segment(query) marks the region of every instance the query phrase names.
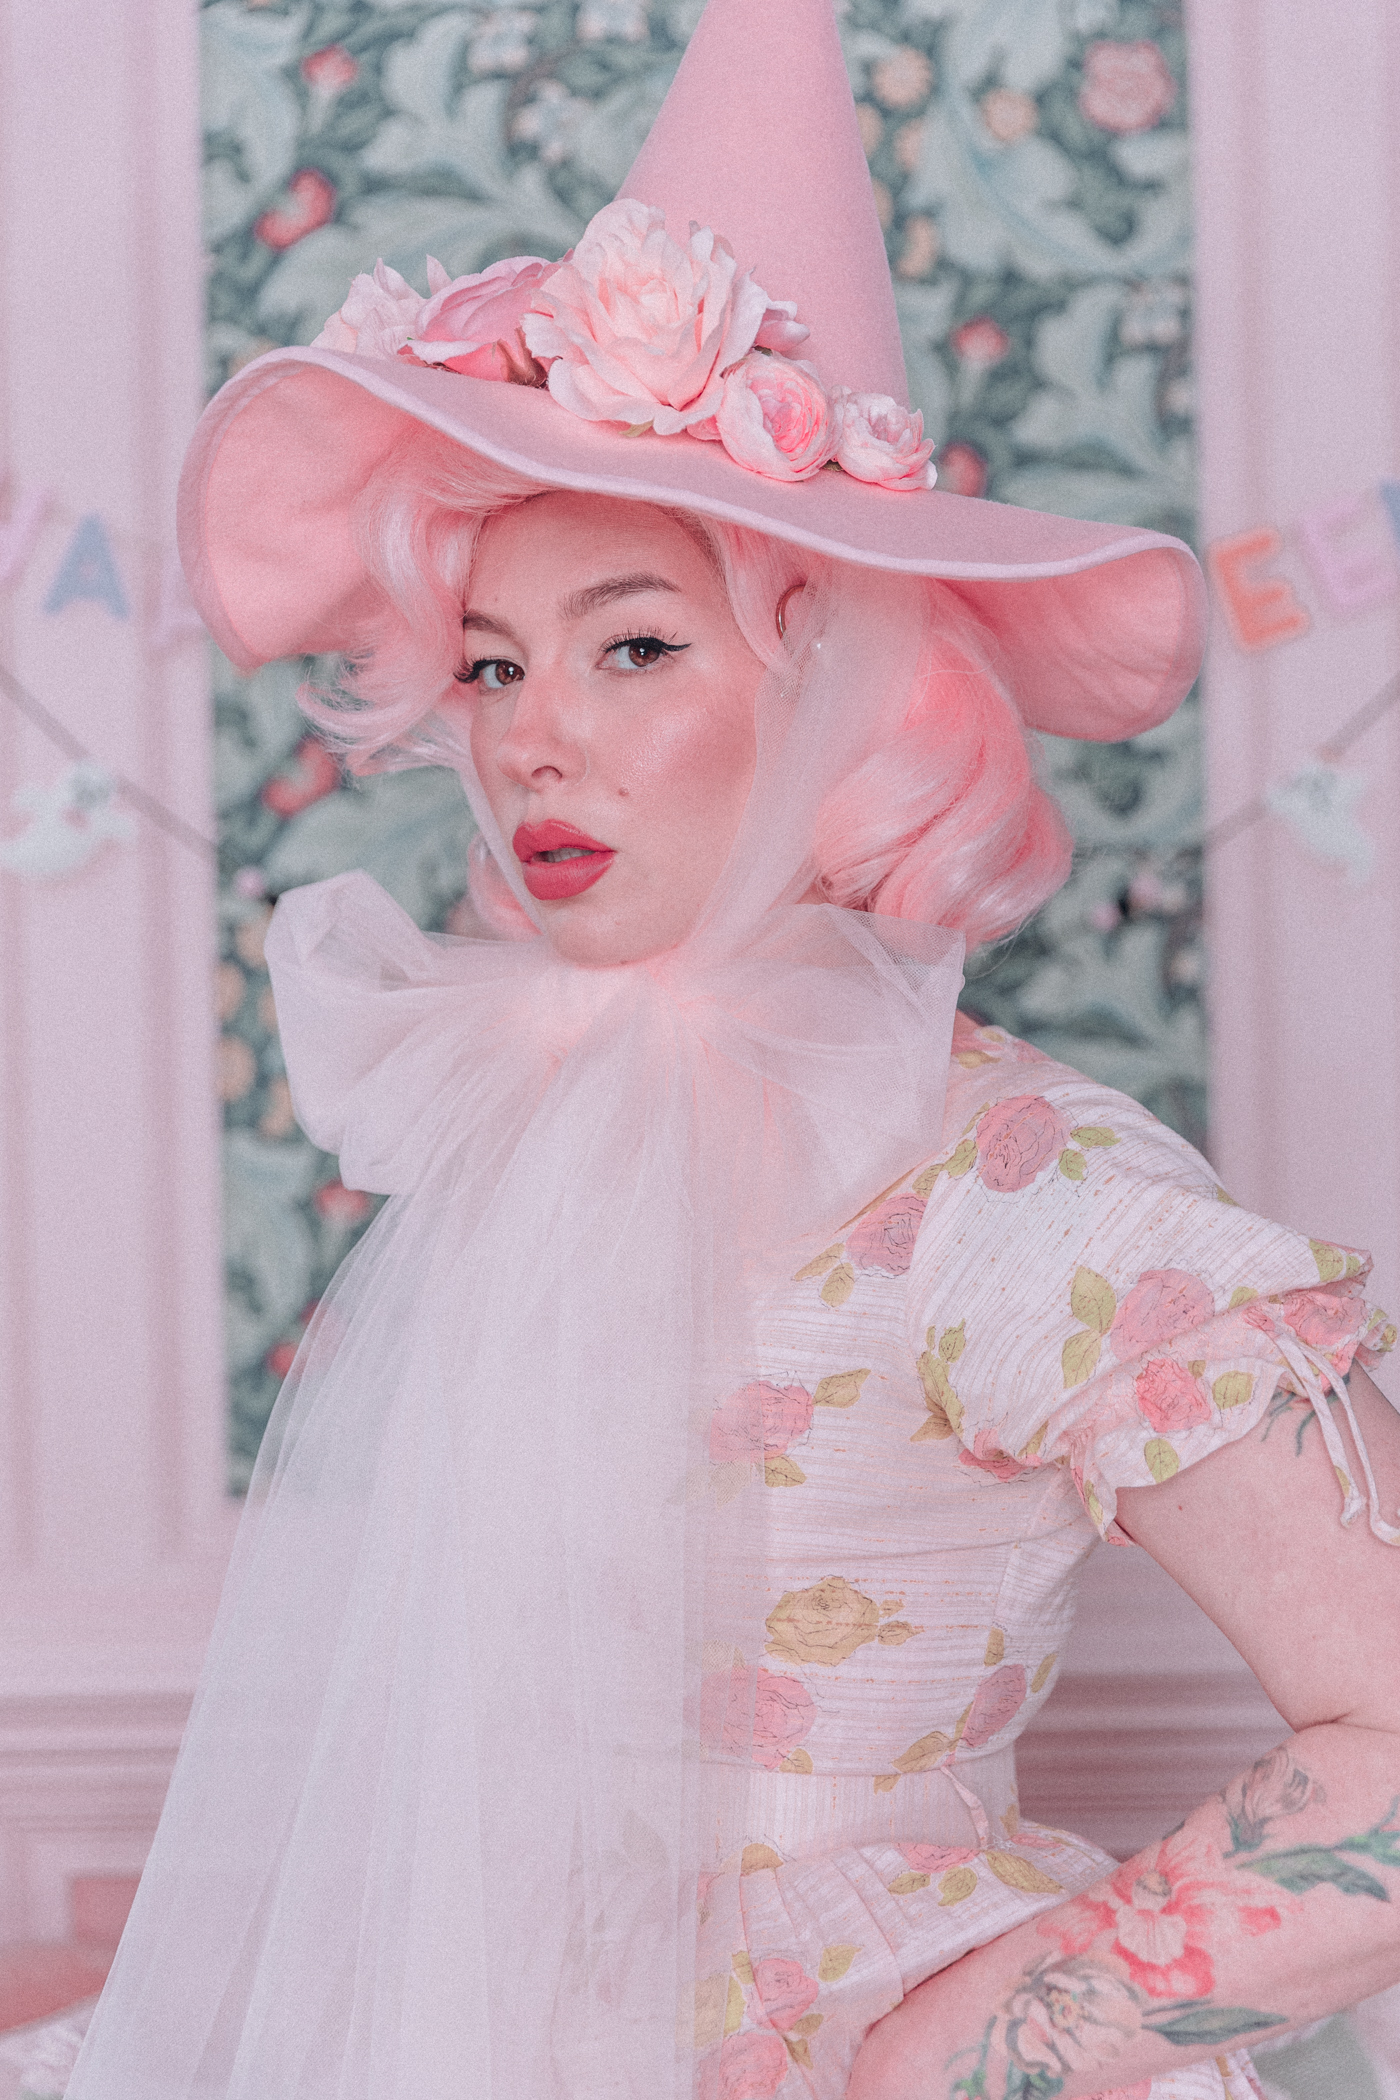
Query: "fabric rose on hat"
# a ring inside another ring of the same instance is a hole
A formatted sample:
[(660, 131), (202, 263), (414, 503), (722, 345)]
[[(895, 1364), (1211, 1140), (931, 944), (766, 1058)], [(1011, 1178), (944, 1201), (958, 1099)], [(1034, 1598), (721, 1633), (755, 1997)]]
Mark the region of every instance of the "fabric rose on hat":
[(372, 273), (362, 273), (353, 278), (347, 298), (337, 313), (331, 316), (311, 346), (369, 357), (395, 358), (418, 328), (425, 301), (399, 273), (379, 259)]
[(748, 356), (727, 373), (712, 428), (694, 431), (696, 435), (718, 437), (729, 456), (742, 466), (776, 480), (791, 482), (809, 479), (832, 459), (841, 432), (838, 417), (811, 365), (758, 351)]
[(545, 259), (526, 256), (503, 259), (482, 272), (451, 280), (432, 257), (427, 262), (432, 296), (425, 302), (407, 347), (420, 362), (479, 378), (544, 385), (544, 373), (526, 349), (519, 331), (539, 285), (559, 267)]
[(900, 490), (935, 486), (938, 471), (930, 464), (934, 446), (923, 438), (922, 414), (902, 407), (890, 396), (855, 392), (844, 388), (837, 391), (834, 404), (841, 428), (835, 458), (843, 470), (854, 478), (885, 488)]
[(685, 248), (668, 236), (663, 211), (623, 197), (596, 213), (571, 256), (539, 284), (522, 329), (529, 352), (547, 366), (549, 391), (563, 407), (584, 418), (652, 428), (662, 436), (675, 434), (712, 415), (720, 404), (723, 374), (756, 345), (788, 349), (806, 337), (790, 303), (774, 302), (737, 264), (731, 249), (710, 229), (694, 227)]

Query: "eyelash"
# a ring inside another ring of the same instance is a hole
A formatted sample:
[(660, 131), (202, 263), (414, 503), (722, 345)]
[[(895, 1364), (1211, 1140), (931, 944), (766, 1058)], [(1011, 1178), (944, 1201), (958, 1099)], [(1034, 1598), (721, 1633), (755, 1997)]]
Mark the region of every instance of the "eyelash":
[[(690, 646), (667, 641), (651, 632), (630, 631), (612, 639), (600, 652), (604, 659), (622, 648), (639, 644), (653, 646), (662, 652), (661, 660), (682, 652)], [(514, 663), (510, 658), (484, 657), (469, 662), (465, 658), (453, 674), (454, 680), (464, 686), (480, 682), (480, 672), (496, 664)], [(641, 667), (633, 666), (633, 670), (656, 667)]]

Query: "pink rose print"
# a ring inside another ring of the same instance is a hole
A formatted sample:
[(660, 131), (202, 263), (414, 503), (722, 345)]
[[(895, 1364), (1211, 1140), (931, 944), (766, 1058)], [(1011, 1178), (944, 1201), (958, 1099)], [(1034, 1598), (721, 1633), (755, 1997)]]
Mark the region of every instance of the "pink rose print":
[(1007, 1726), (1023, 1705), (1027, 1694), (1027, 1682), (1024, 1666), (1020, 1664), (1005, 1664), (994, 1671), (979, 1687), (961, 1736), (961, 1745), (969, 1750), (980, 1747)]
[(266, 211), (255, 222), (253, 231), (255, 239), (275, 250), (284, 250), (330, 221), (334, 214), (337, 197), (335, 185), (319, 169), (308, 168), (296, 171), (287, 184), (285, 205)]
[(350, 1229), (364, 1221), (369, 1215), (371, 1208), (370, 1196), (360, 1191), (348, 1189), (337, 1179), (320, 1187), (315, 1193), (313, 1200), (317, 1212), (335, 1228)]
[(926, 1208), (926, 1200), (908, 1193), (889, 1198), (859, 1221), (849, 1233), (846, 1244), (848, 1258), (859, 1269), (876, 1269), (893, 1276), (906, 1274), (909, 1270), (920, 1224)]
[(1112, 1344), (1121, 1361), (1148, 1353), (1182, 1332), (1202, 1325), (1214, 1315), (1213, 1296), (1200, 1278), (1179, 1268), (1145, 1271), (1121, 1302), (1110, 1331)]
[(1046, 1164), (1057, 1157), (1068, 1141), (1069, 1127), (1063, 1115), (1041, 1096), (1021, 1096), (1003, 1101), (990, 1108), (977, 1124), (976, 1133), (979, 1178), (987, 1189), (1000, 1193), (1015, 1193), (1029, 1186)]
[(810, 480), (836, 454), (842, 424), (811, 365), (756, 351), (726, 373), (712, 427), (696, 428), (695, 436), (717, 436), (730, 456), (743, 467), (783, 482)]
[(746, 1759), (767, 1770), (777, 1770), (810, 1733), (817, 1719), (815, 1702), (799, 1679), (759, 1667), (755, 1670), (737, 1668), (705, 1675), (701, 1685), (701, 1738), (709, 1748), (721, 1747), (733, 1757)]
[(753, 2030), (732, 2035), (724, 2041), (720, 2052), (718, 2081), (720, 2100), (770, 2100), (786, 2077), (789, 2066), (788, 2049), (779, 2034), (768, 2031)]
[(835, 399), (841, 430), (835, 459), (845, 472), (855, 478), (879, 486), (898, 489), (930, 487), (936, 480), (936, 471), (929, 464), (933, 450), (933, 441), (924, 439), (921, 413), (900, 407), (893, 397), (840, 390)]
[(974, 367), (988, 368), (1004, 360), (1011, 347), (1011, 338), (989, 315), (968, 320), (952, 331), (950, 342), (955, 354), (961, 362)]
[(282, 772), (274, 776), (262, 789), (260, 799), (267, 808), (280, 817), (290, 818), (341, 786), (341, 768), (338, 760), (316, 736), (302, 739)]
[(754, 1980), (765, 2018), (773, 2027), (782, 2030), (791, 2028), (811, 2006), (819, 1991), (818, 1982), (807, 1975), (795, 1959), (783, 1957), (768, 1957), (753, 1963)]
[(730, 1395), (715, 1411), (711, 1419), (709, 1448), (711, 1461), (718, 1464), (754, 1461), (762, 1454), (766, 1458), (783, 1454), (791, 1442), (811, 1428), (813, 1396), (800, 1385), (779, 1387), (766, 1382), (755, 1382)]
[(786, 353), (808, 336), (791, 303), (774, 301), (737, 265), (733, 253), (711, 229), (695, 228), (684, 248), (667, 235), (663, 211), (622, 197), (596, 213), (571, 256), (540, 284), (522, 329), (530, 353), (548, 367), (550, 390), (565, 408), (584, 418), (653, 427), (660, 436), (674, 434), (714, 415), (724, 388), (723, 376), (756, 346)]
[(1031, 1470), (1003, 1451), (995, 1444), (989, 1431), (983, 1429), (976, 1432), (972, 1450), (963, 1449), (958, 1455), (961, 1464), (987, 1473), (999, 1480), (1007, 1481)]
[(1325, 1353), (1333, 1351), (1355, 1340), (1366, 1313), (1359, 1295), (1314, 1288), (1287, 1293), (1280, 1301), (1280, 1312), (1287, 1326), (1308, 1346)]
[(938, 461), (938, 484), (944, 491), (966, 496), (979, 497), (985, 493), (988, 476), (987, 461), (973, 446), (962, 441), (955, 441), (945, 447)]
[(1163, 1434), (1184, 1430), (1211, 1420), (1211, 1407), (1198, 1382), (1182, 1364), (1170, 1358), (1158, 1358), (1149, 1362), (1134, 1381), (1134, 1396), (1137, 1407), (1144, 1420), (1156, 1431)]
[[(406, 348), (419, 361), (478, 378), (544, 385), (545, 373), (526, 350), (520, 330), (538, 287), (559, 266), (536, 257), (513, 257), (497, 262), (484, 271), (439, 284), (424, 306)], [(430, 277), (437, 267), (430, 262)]]
[(1152, 41), (1125, 42), (1101, 41), (1090, 45), (1084, 54), (1084, 76), (1078, 100), (1082, 114), (1098, 128), (1117, 134), (1128, 134), (1152, 128), (1174, 107), (1178, 86), (1159, 47)]
[(971, 1849), (914, 1842), (901, 1844), (896, 1848), (914, 1872), (933, 1875), (974, 1860), (978, 1855)]

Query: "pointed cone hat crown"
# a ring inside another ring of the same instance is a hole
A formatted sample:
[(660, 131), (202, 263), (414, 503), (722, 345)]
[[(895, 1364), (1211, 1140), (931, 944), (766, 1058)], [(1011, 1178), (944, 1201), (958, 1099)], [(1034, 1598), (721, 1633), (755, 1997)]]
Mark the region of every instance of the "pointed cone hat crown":
[(905, 404), (907, 386), (890, 272), (831, 0), (709, 0), (654, 125), (619, 194), (665, 211), (671, 236), (684, 241), (691, 221), (714, 228), (773, 299), (794, 300), (811, 337), (796, 354), (812, 362), (828, 385), (886, 394)]

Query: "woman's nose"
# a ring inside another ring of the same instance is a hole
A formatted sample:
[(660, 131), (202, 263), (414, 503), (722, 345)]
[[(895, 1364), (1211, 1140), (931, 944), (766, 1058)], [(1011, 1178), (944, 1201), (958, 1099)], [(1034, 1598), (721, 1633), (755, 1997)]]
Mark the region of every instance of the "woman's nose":
[(582, 778), (587, 770), (586, 754), (578, 735), (576, 707), (571, 707), (567, 680), (561, 672), (532, 671), (521, 683), (511, 709), (510, 720), (496, 748), (496, 762), (503, 775), (517, 785), (530, 786)]

